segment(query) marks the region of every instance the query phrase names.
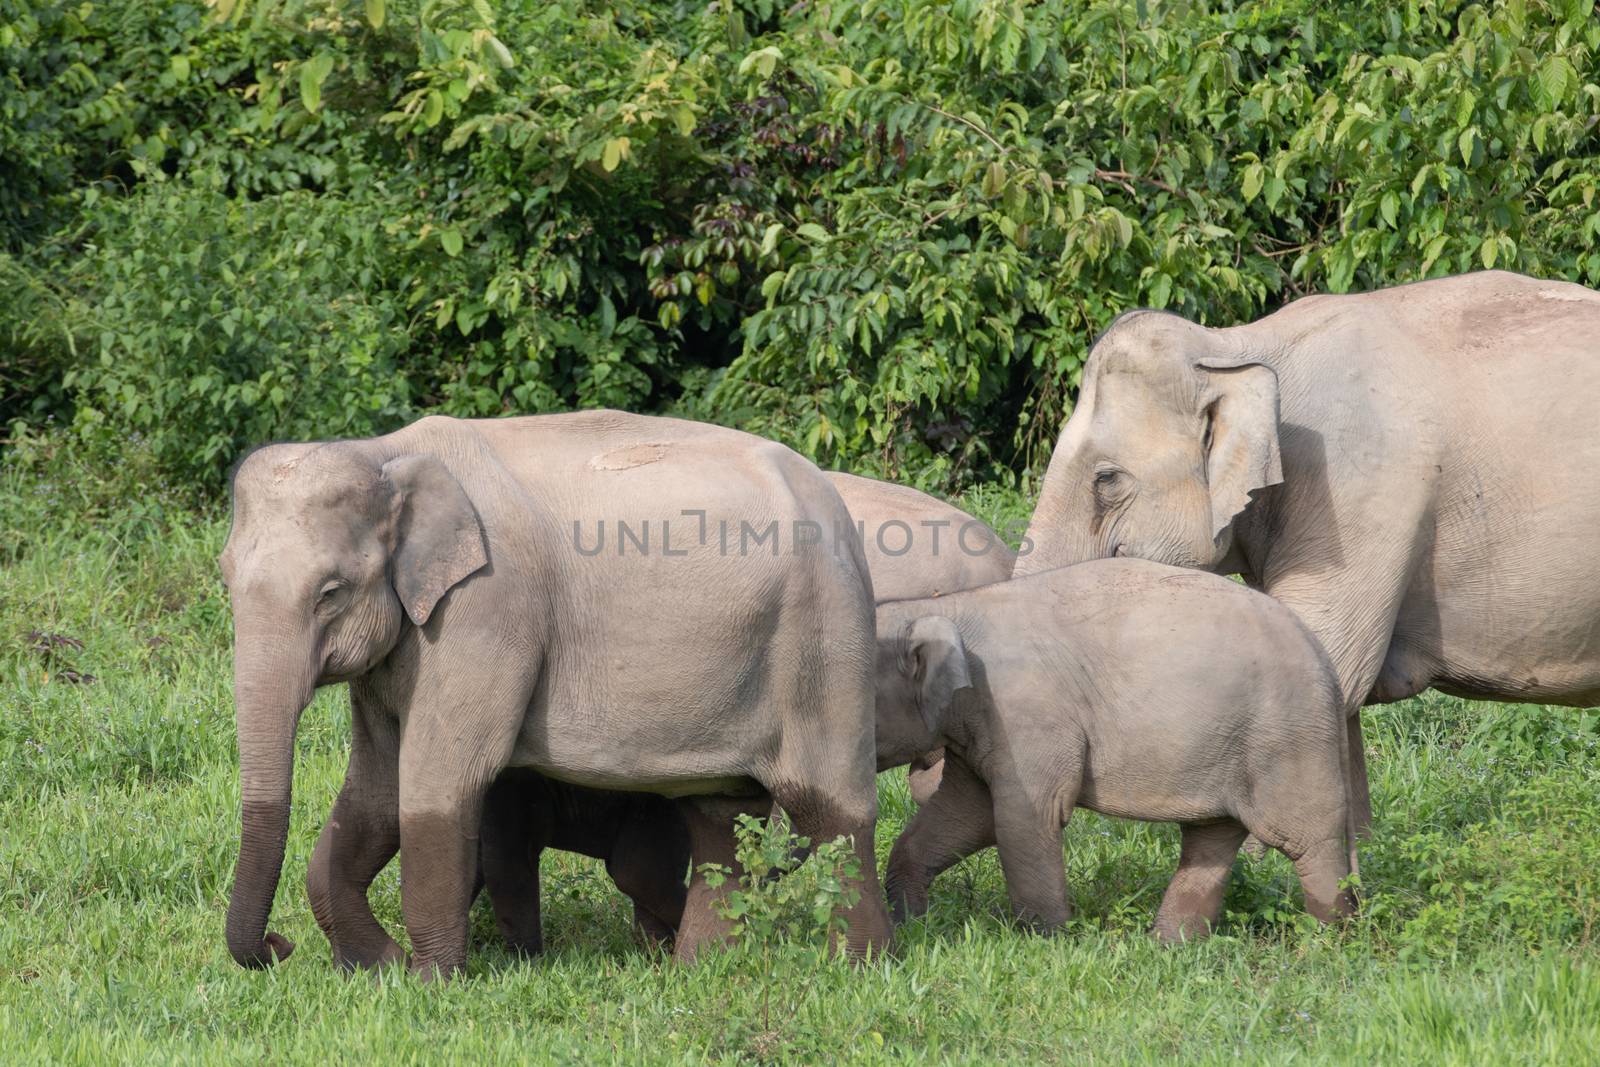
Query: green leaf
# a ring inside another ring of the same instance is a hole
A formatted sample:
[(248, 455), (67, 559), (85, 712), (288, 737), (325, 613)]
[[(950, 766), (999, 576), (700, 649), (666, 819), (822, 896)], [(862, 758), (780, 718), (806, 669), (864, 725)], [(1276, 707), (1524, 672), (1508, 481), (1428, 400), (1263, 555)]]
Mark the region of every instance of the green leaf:
[(1262, 189), (1265, 175), (1265, 169), (1262, 163), (1256, 162), (1249, 165), (1245, 170), (1242, 181), (1242, 193), (1246, 203), (1252, 202)]
[(812, 221), (802, 224), (796, 228), (796, 233), (801, 236), (813, 241), (823, 241), (828, 239), (830, 235), (826, 229)]
[(1569, 85), (1574, 85), (1577, 80), (1576, 73), (1563, 55), (1550, 55), (1539, 67), (1536, 73), (1536, 81), (1541, 104), (1546, 108), (1553, 108), (1561, 103), (1566, 95)]
[(1436, 262), (1449, 240), (1448, 235), (1438, 234), (1426, 246), (1420, 272), (1425, 277), (1432, 266)]
[(515, 60), (513, 55), (504, 43), (496, 36), (490, 36), (485, 44), (500, 67), (504, 69), (511, 69), (515, 64)]
[(621, 162), (624, 144), (623, 139), (614, 138), (607, 141), (603, 148), (601, 159), (602, 168), (608, 173), (615, 171)]
[(771, 301), (785, 282), (788, 274), (780, 269), (768, 275), (763, 281), (761, 288), (761, 294), (764, 299)]
[(302, 102), (307, 110), (314, 113), (320, 108), (322, 86), (332, 69), (334, 60), (331, 53), (322, 52), (301, 65), (299, 73), (299, 86)]
[(697, 121), (693, 109), (685, 104), (677, 107), (672, 113), (674, 122), (680, 135), (686, 137), (691, 135), (696, 127)]
[(422, 113), (422, 120), (427, 127), (431, 128), (437, 125), (442, 118), (444, 106), (444, 97), (438, 90), (429, 90)]
[(776, 68), (777, 63), (783, 58), (781, 50), (774, 46), (769, 46), (750, 53), (740, 62), (737, 73), (741, 76), (747, 76), (753, 71), (763, 80), (770, 79)]
[(980, 193), (987, 198), (992, 198), (998, 195), (1005, 189), (1007, 181), (1007, 175), (1004, 167), (998, 160), (990, 163), (986, 170), (980, 186)]
[(1070, 217), (1074, 220), (1081, 219), (1086, 212), (1086, 199), (1083, 187), (1079, 185), (1073, 185), (1069, 191), (1068, 198)]
[(776, 250), (778, 241), (784, 229), (782, 223), (773, 223), (766, 228), (760, 248), (760, 255), (764, 257)]
[(1479, 250), (1481, 261), (1485, 270), (1493, 269), (1499, 250), (1497, 238), (1492, 235), (1484, 238)]
[(1173, 278), (1164, 273), (1159, 273), (1155, 277), (1149, 289), (1150, 306), (1156, 308), (1165, 308), (1170, 298)]
[(459, 255), (463, 248), (463, 238), (459, 230), (453, 229), (440, 230), (439, 237), (441, 246), (447, 254), (452, 257)]
[(385, 0), (365, 0), (365, 12), (367, 20), (373, 29), (382, 29), (386, 16), (386, 9)]
[(188, 80), (191, 72), (191, 64), (187, 55), (177, 54), (171, 57), (170, 64), (172, 72), (176, 80), (182, 82)]
[(1396, 228), (1397, 220), (1399, 201), (1398, 195), (1392, 190), (1384, 194), (1380, 202), (1380, 214), (1390, 228)]

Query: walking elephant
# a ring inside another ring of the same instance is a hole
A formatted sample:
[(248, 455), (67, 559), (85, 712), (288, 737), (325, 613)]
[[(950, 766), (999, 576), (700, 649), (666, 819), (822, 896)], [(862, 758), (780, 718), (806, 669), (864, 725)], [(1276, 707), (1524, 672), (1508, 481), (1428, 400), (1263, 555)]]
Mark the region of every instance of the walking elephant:
[(1301, 622), (1284, 605), (1218, 576), (1125, 558), (1062, 568), (942, 597), (886, 603), (878, 608), (878, 760), (887, 767), (942, 738), (947, 748), (945, 781), (907, 826), (892, 851), (884, 882), (897, 920), (926, 911), (929, 883), (942, 871), (981, 848), (996, 845), (1015, 913), (1029, 924), (1051, 931), (1069, 919), (1070, 906), (1062, 860), (1061, 831), (1076, 806), (1126, 818), (1177, 822), (1183, 827), (1180, 863), (1156, 918), (1154, 932), (1165, 942), (1205, 937), (1219, 918), (1234, 856), (1249, 831), (1294, 861), (1310, 912), (1324, 922), (1352, 913), (1355, 901), (1341, 884), (1356, 868), (1355, 836), (1348, 805), (1343, 709), (1331, 665)]
[[(287, 833), (295, 728), (317, 685), (351, 683), (352, 749), (347, 778), (311, 859), (308, 882), (342, 965), (370, 965), (402, 957), (399, 947), (374, 919), (365, 895), (372, 878), (399, 851), (403, 916), (419, 973), (449, 975), (463, 967), (484, 794), (503, 769), (524, 768), (585, 788), (636, 790), (682, 798), (696, 862), (727, 862), (734, 813), (780, 802), (803, 834), (820, 839), (852, 834), (861, 864), (860, 899), (846, 914), (848, 951), (883, 950), (890, 936), (872, 853), (876, 809), (872, 681), (874, 638), (870, 576), (856, 540), (829, 536), (850, 522), (839, 496), (815, 467), (784, 447), (729, 429), (611, 411), (492, 420), (426, 419), (378, 439), (266, 446), (245, 458), (234, 479), (233, 525), (219, 562), (232, 599), (242, 807), (241, 848), (227, 919), (227, 944), (239, 964), (263, 967), (293, 947), (266, 929)], [(726, 930), (712, 906), (717, 891), (697, 877), (690, 885), (676, 950), (683, 957)]]
[[(547, 846), (602, 858), (618, 887), (634, 901), (636, 929), (648, 940), (665, 943), (675, 935), (683, 909), (683, 877), (689, 859), (687, 824), (670, 802), (657, 796), (577, 789), (533, 775), (507, 772), (490, 793), (480, 833), (484, 875), (500, 932), (511, 946), (530, 955), (541, 950), (539, 854)], [(1010, 574), (1016, 555), (986, 524), (935, 497), (901, 485), (839, 472), (826, 473), (854, 521), (878, 601), (934, 596), (1004, 580)], [(938, 787), (942, 770), (942, 750), (909, 755), (911, 792), (923, 804)]]
[(1463, 697), (1589, 705), (1600, 701), (1600, 556), (1593, 551), (1600, 516), (1600, 428), (1591, 409), (1600, 392), (1600, 294), (1575, 284), (1487, 271), (1362, 294), (1306, 297), (1252, 324), (1211, 330), (1171, 314), (1139, 310), (1119, 317), (1093, 346), (1078, 404), (1059, 435), (1028, 535), (1033, 547), (1015, 569), (1021, 575), (1099, 557), (1130, 556), (1242, 575), (1299, 614), (1331, 656), (1346, 705), (1354, 803), (1363, 828), (1371, 818), (1358, 708), (1407, 698), (1430, 686)]

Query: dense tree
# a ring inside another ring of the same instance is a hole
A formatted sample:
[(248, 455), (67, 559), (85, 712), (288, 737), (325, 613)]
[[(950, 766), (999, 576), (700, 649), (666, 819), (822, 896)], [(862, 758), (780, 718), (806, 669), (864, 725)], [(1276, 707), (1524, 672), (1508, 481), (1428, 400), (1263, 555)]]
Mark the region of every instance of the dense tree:
[(1071, 397), (1091, 337), (1127, 306), (1164, 306), (1212, 323), (1250, 319), (1305, 291), (1358, 289), (1493, 265), (1600, 284), (1600, 27), (1591, 0), (1414, 0), (1393, 4), (956, 0), (714, 1), (221, 0), (123, 5), (0, 0), (0, 417), (34, 425), (51, 415), (113, 453), (135, 432), (163, 470), (198, 487), (213, 486), (240, 445), (265, 438), (373, 432), (428, 410), (484, 415), (603, 404), (718, 419), (779, 437), (817, 457), (944, 487), (1038, 464)]

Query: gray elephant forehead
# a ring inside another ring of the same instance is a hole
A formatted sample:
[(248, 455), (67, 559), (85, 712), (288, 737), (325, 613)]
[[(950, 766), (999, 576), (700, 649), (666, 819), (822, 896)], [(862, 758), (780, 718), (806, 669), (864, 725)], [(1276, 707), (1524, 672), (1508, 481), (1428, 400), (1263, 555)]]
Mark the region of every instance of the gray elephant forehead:
[(308, 533), (326, 528), (326, 518), (339, 517), (358, 524), (378, 519), (388, 512), (390, 495), (382, 481), (382, 469), (367, 458), (337, 446), (289, 445), (262, 448), (245, 459), (234, 479), (234, 534), (242, 527), (292, 526)]
[(1177, 315), (1165, 311), (1139, 310), (1123, 314), (1108, 327), (1097, 340), (1091, 351), (1091, 362), (1101, 374), (1147, 374), (1188, 368), (1188, 357), (1196, 342), (1196, 325)]
[(1204, 328), (1167, 312), (1142, 311), (1125, 314), (1105, 331), (1092, 349), (1085, 374), (1085, 381), (1092, 384), (1099, 395), (1109, 387), (1119, 396), (1098, 395), (1097, 414), (1109, 404), (1116, 409), (1131, 403), (1134, 396), (1141, 395), (1151, 403), (1186, 410), (1197, 398), (1200, 379), (1194, 364), (1207, 350)]

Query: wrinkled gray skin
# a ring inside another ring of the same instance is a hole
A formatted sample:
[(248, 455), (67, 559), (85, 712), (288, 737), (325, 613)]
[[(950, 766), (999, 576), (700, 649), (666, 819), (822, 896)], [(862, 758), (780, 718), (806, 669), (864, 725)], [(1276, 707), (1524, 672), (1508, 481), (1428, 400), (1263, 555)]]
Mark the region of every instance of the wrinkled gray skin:
[(1027, 537), (1034, 547), (1015, 568), (1018, 576), (1089, 559), (1124, 555), (1242, 575), (1298, 614), (1332, 657), (1346, 707), (1353, 801), (1363, 830), (1371, 819), (1358, 708), (1403, 699), (1430, 687), (1469, 698), (1592, 705), (1600, 699), (1600, 556), (1592, 550), (1600, 519), (1600, 436), (1592, 407), (1600, 391), (1600, 295), (1576, 285), (1486, 271), (1358, 295), (1307, 297), (1250, 325), (1212, 330), (1165, 313), (1133, 312), (1116, 319), (1089, 354), (1079, 403), (1059, 436)]
[[(675, 808), (646, 795), (577, 790), (524, 774), (516, 783), (497, 783), (486, 806), (481, 841), (484, 875), (500, 930), (512, 947), (530, 955), (542, 949), (539, 904), (538, 857), (542, 847), (555, 847), (604, 859), (616, 884), (635, 901), (635, 926), (647, 941), (670, 942), (683, 909), (683, 880), (688, 858), (687, 829)], [(959, 509), (920, 491), (891, 483), (839, 472), (824, 472), (858, 526), (876, 597), (883, 600), (930, 596), (1004, 580), (1010, 574), (1016, 555), (992, 529)], [(921, 805), (936, 791), (942, 770), (942, 753), (936, 750), (911, 759), (910, 782), (913, 798)], [(537, 795), (539, 789), (559, 791), (553, 798)]]
[[(287, 832), (295, 726), (317, 685), (349, 681), (354, 725), (348, 776), (308, 868), (308, 891), (342, 965), (374, 965), (402, 955), (370, 911), (365, 890), (398, 849), (401, 860), (403, 914), (420, 974), (451, 974), (463, 967), (484, 792), (505, 767), (528, 768), (569, 784), (680, 796), (696, 863), (731, 859), (733, 816), (778, 802), (813, 839), (853, 834), (863, 870), (859, 904), (848, 912), (847, 950), (883, 949), (890, 934), (875, 873), (871, 583), (852, 539), (841, 552), (828, 540), (796, 551), (791, 525), (808, 521), (824, 532), (849, 522), (842, 501), (814, 466), (774, 443), (722, 428), (604, 411), (500, 420), (429, 418), (379, 439), (263, 447), (243, 461), (235, 480), (233, 528), (219, 562), (232, 596), (242, 809), (241, 849), (227, 920), (228, 947), (241, 965), (265, 966), (291, 946), (266, 928)], [(694, 880), (675, 948), (684, 959), (728, 929), (711, 906), (718, 891)], [(621, 549), (617, 521), (650, 522), (652, 551)], [(741, 523), (762, 534), (775, 522), (781, 545), (740, 549)], [(588, 556), (599, 520), (607, 529), (605, 550)]]
[(543, 950), (539, 875), (540, 855), (547, 847), (602, 859), (613, 882), (634, 904), (634, 930), (647, 944), (670, 946), (681, 921), (687, 896), (685, 878), (690, 862), (689, 829), (674, 800), (648, 793), (584, 789), (515, 768), (497, 778), (485, 797), (480, 838), (480, 855), (498, 929), (511, 949), (532, 956)]
[(934, 599), (880, 604), (878, 611), (878, 745), (880, 766), (892, 765), (941, 737), (947, 748), (942, 786), (914, 817), (892, 850), (885, 883), (897, 919), (926, 911), (928, 885), (937, 874), (980, 848), (996, 843), (1014, 910), (1023, 922), (1051, 931), (1070, 917), (1059, 832), (1076, 805), (1119, 817), (1180, 823), (1183, 836), (1180, 863), (1155, 920), (1154, 933), (1165, 942), (1205, 936), (1219, 916), (1229, 871), (1247, 831), (1290, 857), (1299, 875), (1309, 911), (1323, 922), (1350, 913), (1355, 901), (1339, 884), (1355, 867), (1355, 833), (1347, 804), (1343, 708), (1331, 666), (1296, 616), (1269, 598), (1221, 577), (1130, 559), (1083, 564)]
[[(901, 485), (844, 473), (828, 472), (828, 477), (864, 533), (864, 549), (878, 602), (932, 596), (1002, 581), (1011, 576), (1017, 556), (995, 531), (963, 511), (928, 494)], [(908, 771), (911, 795), (917, 804), (924, 804), (938, 787), (942, 773), (942, 752), (936, 749), (912, 758)]]

